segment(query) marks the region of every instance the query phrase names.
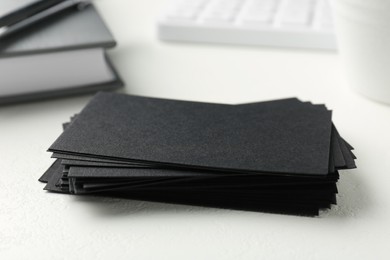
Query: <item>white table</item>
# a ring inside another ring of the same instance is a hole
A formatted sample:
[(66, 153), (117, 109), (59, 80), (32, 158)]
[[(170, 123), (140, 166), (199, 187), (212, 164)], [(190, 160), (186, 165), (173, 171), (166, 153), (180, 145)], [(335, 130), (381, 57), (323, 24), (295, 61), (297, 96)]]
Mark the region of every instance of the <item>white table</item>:
[(92, 95), (57, 100), (0, 107), (0, 259), (238, 259), (390, 259), (390, 107), (371, 101), (352, 92), (345, 83), (337, 54), (331, 53), (280, 49), (161, 43), (156, 39), (155, 18), (166, 2), (154, 0), (95, 0), (96, 4), (120, 44), (109, 54), (126, 83), (124, 93), (166, 98), (227, 103), (238, 103), (296, 96), (302, 100), (323, 103), (334, 110), (334, 121), (342, 135), (356, 147), (358, 170), (342, 172), (339, 187), (338, 205), (314, 218), (204, 208), (115, 199), (81, 198), (44, 192), (43, 187), (37, 180), (52, 162), (46, 150), (61, 132), (61, 124), (87, 104)]

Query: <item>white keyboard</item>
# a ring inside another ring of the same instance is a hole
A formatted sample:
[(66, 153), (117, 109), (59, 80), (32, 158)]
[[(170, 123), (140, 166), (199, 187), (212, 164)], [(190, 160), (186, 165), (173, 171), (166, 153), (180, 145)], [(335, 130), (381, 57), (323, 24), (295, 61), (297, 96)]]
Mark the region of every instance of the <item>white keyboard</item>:
[(332, 50), (336, 49), (336, 42), (334, 33), (331, 9), (328, 0), (177, 0), (165, 11), (158, 21), (158, 31), (160, 40), (173, 41), (237, 44), (282, 47), (304, 48), (323, 49)]

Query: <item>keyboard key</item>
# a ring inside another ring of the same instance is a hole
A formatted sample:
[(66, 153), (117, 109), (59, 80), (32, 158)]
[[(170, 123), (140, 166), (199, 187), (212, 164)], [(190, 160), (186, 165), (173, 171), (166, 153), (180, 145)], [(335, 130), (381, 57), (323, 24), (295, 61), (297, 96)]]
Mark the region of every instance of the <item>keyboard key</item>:
[(174, 7), (170, 9), (167, 14), (167, 18), (172, 21), (191, 21), (195, 19), (202, 8), (203, 7), (207, 4), (207, 0), (183, 0), (179, 2)]
[(283, 17), (282, 19), (282, 23), (286, 25), (297, 25), (308, 26), (309, 24), (309, 20), (310, 16), (308, 13), (299, 11), (295, 11), (293, 12), (286, 12)]
[(207, 4), (208, 1), (206, 0), (187, 0), (183, 1), (179, 1), (178, 3), (178, 6), (184, 6), (193, 8), (198, 9), (199, 9), (203, 7)]
[(250, 12), (244, 15), (241, 19), (243, 24), (248, 25), (264, 25), (272, 23), (274, 16), (275, 15), (271, 12), (258, 11), (256, 12)]
[(217, 0), (212, 4), (206, 12), (204, 17), (203, 18), (205, 23), (232, 23), (235, 19), (236, 16), (239, 11), (243, 1), (235, 0)]
[(289, 1), (285, 7), (282, 18), (282, 23), (287, 25), (300, 26), (308, 26), (311, 21), (314, 9), (314, 3), (316, 3), (312, 0), (291, 0), (293, 1)]
[(332, 30), (334, 27), (332, 12), (330, 5), (328, 1), (322, 1), (322, 8), (319, 12), (319, 23), (321, 28), (324, 29)]
[(278, 0), (250, 0), (248, 4), (248, 10), (262, 10), (267, 12), (268, 11), (270, 12), (275, 10), (280, 1)]
[(226, 1), (220, 1), (216, 2), (213, 6), (213, 9), (224, 10), (237, 10), (241, 4), (240, 5), (240, 1), (228, 1), (224, 0)]
[(233, 13), (228, 11), (229, 12), (212, 12), (208, 13), (205, 17), (203, 17), (204, 22), (209, 23), (228, 23), (233, 22), (234, 15)]

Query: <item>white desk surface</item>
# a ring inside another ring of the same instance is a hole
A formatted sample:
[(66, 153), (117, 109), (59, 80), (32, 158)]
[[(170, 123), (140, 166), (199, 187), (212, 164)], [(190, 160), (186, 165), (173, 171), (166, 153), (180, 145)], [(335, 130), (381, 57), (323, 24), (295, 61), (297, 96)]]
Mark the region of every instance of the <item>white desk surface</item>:
[(358, 170), (342, 172), (339, 187), (338, 205), (314, 218), (193, 207), (115, 199), (81, 198), (44, 192), (43, 187), (37, 180), (52, 162), (46, 150), (61, 132), (61, 123), (82, 109), (92, 95), (49, 101), (0, 107), (0, 259), (238, 259), (390, 259), (390, 107), (370, 101), (350, 90), (344, 80), (338, 56), (334, 53), (265, 48), (255, 48), (186, 44), (162, 43), (156, 39), (155, 18), (167, 1), (147, 0), (95, 0), (96, 4), (120, 44), (109, 54), (126, 83), (125, 93), (157, 97), (213, 102), (236, 103), (293, 97), (317, 103), (326, 103), (334, 112), (334, 121), (340, 132), (356, 149)]

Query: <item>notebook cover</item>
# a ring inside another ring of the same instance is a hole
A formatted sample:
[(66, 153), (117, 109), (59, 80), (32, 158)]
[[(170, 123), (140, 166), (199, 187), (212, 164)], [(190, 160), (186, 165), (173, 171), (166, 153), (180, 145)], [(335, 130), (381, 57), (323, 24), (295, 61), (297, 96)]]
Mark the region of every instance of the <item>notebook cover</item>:
[(2, 0), (0, 5), (3, 9), (0, 9), (0, 27), (15, 23), (15, 22), (30, 16), (32, 14), (34, 14), (54, 5), (61, 2), (62, 2), (67, 0)]
[(97, 84), (77, 86), (70, 86), (62, 89), (58, 89), (47, 91), (42, 91), (30, 93), (8, 96), (0, 96), (0, 105), (7, 105), (22, 102), (41, 100), (57, 98), (68, 96), (83, 94), (92, 93), (103, 90), (112, 90), (116, 89), (121, 88), (124, 84), (120, 76), (112, 64), (107, 55), (106, 56), (106, 61), (113, 73), (115, 78), (114, 81), (108, 82), (104, 82)]
[[(54, 17), (50, 17), (19, 32), (0, 39), (0, 56), (9, 56), (33, 54), (48, 52), (53, 52), (86, 48), (97, 48), (95, 47), (109, 48), (114, 47), (116, 43), (113, 36), (100, 16), (92, 4), (80, 11), (72, 9), (62, 12)], [(13, 0), (1, 0), (0, 7), (5, 4), (4, 1), (15, 1)]]

